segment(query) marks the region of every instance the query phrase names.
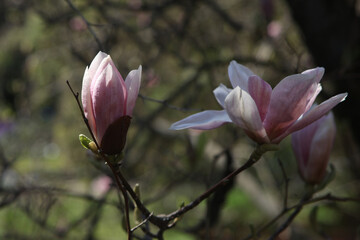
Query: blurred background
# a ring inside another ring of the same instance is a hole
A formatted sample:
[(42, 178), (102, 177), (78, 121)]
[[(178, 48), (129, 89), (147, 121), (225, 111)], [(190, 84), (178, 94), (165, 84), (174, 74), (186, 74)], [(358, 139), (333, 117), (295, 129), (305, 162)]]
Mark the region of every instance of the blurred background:
[[(318, 66), (325, 67), (326, 72), (322, 81), (323, 90), (317, 99), (318, 103), (340, 92), (349, 92), (348, 99), (334, 109), (338, 129), (335, 145), (330, 162), (336, 167), (336, 179), (318, 194), (330, 193), (343, 197), (360, 197), (360, 157), (359, 153), (360, 133), (360, 84), (360, 29), (359, 25), (360, 1), (352, 0), (220, 0), (0, 0), (0, 239), (124, 239), (122, 200), (108, 175), (106, 166), (100, 163), (79, 144), (78, 135), (82, 133), (89, 136), (74, 99), (66, 84), (67, 79), (74, 89), (80, 92), (84, 70), (100, 50), (110, 54), (123, 77), (131, 70), (143, 66), (142, 83), (127, 141), (122, 169), (131, 185), (140, 184), (142, 200), (154, 214), (166, 214), (191, 201), (224, 176), (246, 161), (255, 145), (237, 126), (229, 124), (210, 131), (168, 131), (170, 124), (189, 115), (205, 109), (221, 109), (211, 92), (221, 83), (231, 87), (226, 70), (232, 59), (251, 69), (274, 87), (285, 76)], [(298, 202), (304, 192), (304, 185), (299, 176), (289, 137), (280, 144), (280, 150), (274, 153), (267, 153), (256, 166), (241, 174), (222, 190), (183, 217), (175, 227), (164, 234), (165, 239), (244, 239), (279, 214), (283, 208), (286, 180), (281, 171), (279, 160), (283, 163), (289, 181), (288, 206)], [(360, 213), (359, 202), (320, 201), (306, 207), (279, 239), (359, 239)], [(270, 235), (281, 221), (264, 230), (260, 238)], [(134, 234), (140, 239), (145, 239), (140, 229)]]

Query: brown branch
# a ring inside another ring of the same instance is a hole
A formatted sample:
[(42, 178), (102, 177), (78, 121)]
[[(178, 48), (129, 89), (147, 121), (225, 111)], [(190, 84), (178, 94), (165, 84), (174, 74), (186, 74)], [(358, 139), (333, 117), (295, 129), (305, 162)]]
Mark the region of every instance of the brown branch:
[(170, 214), (163, 216), (156, 216), (154, 215), (150, 216), (150, 211), (145, 207), (131, 187), (124, 177), (119, 168), (117, 172), (120, 179), (123, 183), (126, 189), (135, 202), (137, 206), (146, 218), (149, 218), (149, 221), (163, 230), (173, 227), (175, 223), (170, 223), (174, 220), (197, 206), (211, 195), (222, 187), (228, 184), (230, 180), (243, 171), (249, 168), (254, 164), (261, 158), (262, 154), (267, 151), (276, 150), (278, 146), (270, 145), (259, 145), (254, 151), (246, 163), (225, 177), (193, 201)]

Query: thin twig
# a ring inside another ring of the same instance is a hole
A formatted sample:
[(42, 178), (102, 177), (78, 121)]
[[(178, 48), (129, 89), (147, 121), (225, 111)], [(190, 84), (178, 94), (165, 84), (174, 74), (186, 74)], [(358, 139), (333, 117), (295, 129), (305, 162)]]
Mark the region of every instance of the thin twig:
[(72, 93), (76, 101), (82, 116), (83, 120), (85, 123), (92, 137), (92, 138), (96, 145), (98, 149), (100, 149), (99, 144), (98, 144), (94, 135), (89, 124), (88, 120), (85, 116), (84, 111), (81, 105), (79, 98), (79, 93), (77, 92), (75, 93), (70, 84), (68, 80), (66, 82)]
[(148, 223), (148, 221), (153, 214), (152, 212), (150, 215), (137, 225), (131, 229), (131, 232), (133, 232), (138, 228), (145, 224), (147, 221)]
[(89, 30), (89, 31), (94, 38), (98, 46), (101, 51), (104, 51), (102, 44), (94, 31), (91, 26), (94, 24), (90, 24), (78, 8), (76, 8), (74, 4), (69, 0), (65, 0), (72, 9), (82, 18), (86, 25)]
[(131, 240), (131, 236), (132, 234), (129, 217), (129, 199), (126, 190), (123, 185), (122, 183), (123, 181), (120, 182), (118, 177), (116, 173), (116, 170), (107, 157), (102, 153), (101, 154), (102, 157), (110, 168), (115, 178), (117, 185), (121, 191), (123, 195), (125, 208), (125, 213), (126, 225), (128, 236), (128, 240)]
[(307, 205), (322, 201), (346, 202), (350, 201), (352, 202), (356, 202), (360, 203), (360, 198), (344, 197), (333, 196), (331, 193), (329, 193), (322, 196), (317, 197), (309, 200), (298, 203), (290, 207), (284, 209), (275, 217), (262, 227), (259, 230), (255, 231), (245, 238), (242, 240), (247, 240), (251, 239), (255, 237), (259, 237), (261, 233), (271, 226), (287, 213), (292, 210), (297, 208), (306, 206)]
[(283, 209), (287, 209), (288, 193), (288, 191), (289, 179), (287, 175), (284, 167), (283, 164), (279, 158), (277, 158), (277, 160), (280, 166), (283, 176), (285, 183), (285, 189), (284, 196)]
[(274, 239), (289, 226), (298, 214), (299, 214), (303, 207), (303, 205), (299, 205), (295, 210), (281, 226), (277, 229), (275, 233), (274, 233), (270, 236), (269, 240), (273, 240)]

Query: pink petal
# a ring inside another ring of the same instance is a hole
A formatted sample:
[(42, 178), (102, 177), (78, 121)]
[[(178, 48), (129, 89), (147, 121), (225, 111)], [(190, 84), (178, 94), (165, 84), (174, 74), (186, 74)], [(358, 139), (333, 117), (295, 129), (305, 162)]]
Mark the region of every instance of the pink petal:
[(187, 129), (188, 128), (202, 130), (207, 130), (216, 128), (226, 123), (231, 122), (231, 120), (227, 114), (225, 110), (218, 111), (214, 110), (208, 110), (206, 111), (200, 112), (190, 116), (175, 123), (171, 125), (170, 129), (175, 130)]
[(103, 52), (99, 51), (98, 53), (93, 60), (90, 65), (89, 70), (89, 74), (92, 78), (96, 75), (95, 74), (101, 63), (105, 58), (109, 56), (109, 55)]
[(296, 156), (300, 170), (301, 174), (304, 175), (307, 165), (310, 154), (311, 144), (312, 146), (312, 140), (321, 121), (317, 121), (307, 126), (307, 127), (293, 133), (291, 137), (292, 139), (292, 144), (295, 156)]
[(264, 120), (267, 113), (269, 104), (271, 99), (272, 89), (270, 85), (259, 77), (254, 75), (249, 77), (248, 86), (248, 91), (251, 96), (254, 100), (256, 104), (262, 121)]
[(215, 96), (216, 99), (220, 105), (224, 108), (225, 99), (227, 95), (231, 92), (231, 89), (227, 88), (225, 85), (221, 84), (220, 85), (220, 86), (216, 88), (213, 92)]
[(93, 112), (93, 108), (90, 91), (90, 87), (92, 80), (91, 76), (89, 75), (89, 71), (88, 67), (86, 67), (83, 78), (82, 87), (82, 93), (81, 95), (82, 99), (82, 103), (85, 116), (87, 119), (91, 129), (95, 135), (95, 133), (96, 125)]
[(288, 135), (303, 128), (317, 120), (326, 114), (333, 108), (338, 104), (343, 101), (344, 101), (347, 96), (347, 93), (343, 93), (332, 97), (324, 102), (308, 111), (304, 116), (299, 119), (288, 129), (280, 136), (274, 140), (275, 142), (279, 141)]
[(289, 76), (283, 79), (274, 89), (272, 93), (268, 112), (264, 122), (265, 127), (270, 139), (274, 139), (280, 135), (303, 114), (308, 107), (311, 106), (314, 100), (314, 95), (318, 94), (318, 84), (324, 72), (324, 68), (316, 68), (302, 73)]
[(266, 132), (264, 128), (261, 120), (260, 115), (255, 102), (249, 94), (245, 91), (238, 87), (232, 90), (225, 100), (225, 108), (231, 120), (245, 130), (246, 133), (254, 140), (259, 143), (269, 142)]
[(319, 124), (316, 131), (315, 135), (314, 135), (310, 146), (310, 150), (309, 159), (307, 163), (305, 174), (304, 178), (310, 183), (319, 183), (324, 177), (326, 173), (326, 169), (330, 156), (331, 150), (333, 146), (334, 141), (336, 132), (336, 128), (334, 120), (332, 113), (328, 114), (330, 115), (325, 116), (321, 119), (318, 120)]
[(127, 93), (126, 115), (131, 116), (132, 116), (133, 109), (135, 105), (136, 100), (138, 96), (141, 80), (142, 67), (141, 64), (137, 70), (132, 70), (128, 75), (125, 80), (125, 82)]
[(96, 126), (93, 112), (93, 108), (92, 103), (90, 91), (92, 82), (93, 79), (96, 71), (102, 61), (103, 60), (108, 56), (107, 54), (100, 51), (95, 57), (92, 61), (90, 65), (90, 68), (86, 67), (83, 78), (82, 87), (82, 94), (81, 94), (84, 113), (86, 118), (87, 118), (91, 129), (95, 133)]
[[(303, 177), (306, 170), (306, 165), (309, 155), (309, 146), (311, 143), (311, 141), (307, 141), (308, 138), (309, 140), (309, 137), (303, 137), (303, 135), (307, 135), (300, 131), (296, 131), (298, 132), (295, 132), (291, 135), (292, 147), (294, 154), (296, 158), (300, 173)], [(303, 139), (306, 139), (306, 141), (303, 142)]]
[(246, 91), (248, 90), (248, 78), (253, 75), (255, 75), (251, 70), (244, 66), (240, 64), (239, 64), (234, 60), (230, 62), (230, 64), (228, 68), (228, 72), (231, 83), (234, 89), (235, 88), (238, 86), (242, 89)]
[(92, 98), (94, 109), (94, 114), (96, 123), (97, 131), (97, 139), (100, 143), (103, 136), (108, 127), (119, 118), (124, 115), (124, 113), (126, 106), (125, 99), (125, 95), (126, 91), (125, 84), (122, 79), (120, 79), (113, 66), (109, 63), (96, 79), (94, 79), (94, 84), (92, 92)]
[(90, 87), (90, 92), (93, 92), (94, 90), (94, 85), (95, 87), (96, 78), (97, 80), (102, 73), (103, 75), (103, 73), (108, 66), (109, 65), (114, 66), (114, 65), (110, 56), (111, 55), (107, 55), (100, 63), (97, 67), (98, 68), (93, 70), (95, 70), (93, 74), (91, 76), (92, 79)]

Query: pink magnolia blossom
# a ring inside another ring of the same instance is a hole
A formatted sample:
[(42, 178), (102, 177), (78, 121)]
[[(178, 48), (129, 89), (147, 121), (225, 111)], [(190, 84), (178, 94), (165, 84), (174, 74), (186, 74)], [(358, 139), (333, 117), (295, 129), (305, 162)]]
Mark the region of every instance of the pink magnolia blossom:
[(228, 70), (230, 81), (234, 89), (230, 89), (221, 84), (219, 87), (214, 90), (214, 94), (218, 102), (224, 109), (219, 111), (215, 110), (207, 110), (190, 116), (173, 124), (170, 129), (177, 130), (189, 128), (204, 130), (216, 128), (226, 123), (232, 122), (243, 128), (247, 135), (259, 144), (266, 143), (278, 143), (284, 138), (293, 132), (301, 129), (320, 118), (330, 111), (332, 108), (345, 99), (347, 93), (337, 95), (310, 110), (309, 113), (303, 116), (303, 114), (309, 110), (321, 89), (320, 81), (324, 73), (324, 69), (319, 67), (305, 71), (300, 74), (291, 75), (283, 79), (279, 83), (274, 89), (266, 82), (256, 75), (249, 69), (244, 66), (232, 61), (229, 66)]
[(292, 145), (298, 165), (300, 173), (305, 182), (312, 184), (320, 183), (323, 179), (326, 173), (326, 169), (334, 141), (336, 130), (333, 114), (329, 113), (306, 127), (292, 134)]
[(83, 79), (82, 90), (82, 102), (85, 115), (96, 140), (99, 144), (102, 151), (108, 154), (116, 154), (121, 152), (125, 144), (127, 131), (129, 126), (133, 110), (138, 94), (141, 81), (141, 66), (136, 70), (132, 70), (128, 75), (124, 81), (121, 75), (115, 66), (110, 56), (103, 52), (99, 52), (85, 71)]

